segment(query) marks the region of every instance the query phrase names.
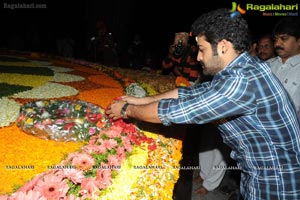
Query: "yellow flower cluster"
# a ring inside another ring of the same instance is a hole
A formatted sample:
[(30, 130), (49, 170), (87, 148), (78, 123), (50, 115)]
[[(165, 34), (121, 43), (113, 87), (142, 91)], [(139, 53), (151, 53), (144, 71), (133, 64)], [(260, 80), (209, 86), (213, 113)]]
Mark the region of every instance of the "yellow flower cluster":
[(182, 156), (181, 152), (182, 144), (181, 140), (177, 140), (170, 138), (168, 139), (160, 135), (159, 135), (144, 131), (145, 135), (154, 139), (159, 146), (153, 151), (149, 151), (148, 156), (148, 162), (145, 167), (141, 167), (142, 173), (139, 180), (135, 183), (132, 189), (132, 194), (139, 199), (155, 199), (168, 200), (172, 199), (174, 185), (177, 181), (179, 177), (179, 170), (175, 167), (178, 166)]

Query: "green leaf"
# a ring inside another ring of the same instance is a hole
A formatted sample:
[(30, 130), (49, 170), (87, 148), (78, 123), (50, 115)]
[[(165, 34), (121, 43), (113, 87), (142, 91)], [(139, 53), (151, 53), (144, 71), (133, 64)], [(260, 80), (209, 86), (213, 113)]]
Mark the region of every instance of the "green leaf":
[(79, 194), (80, 188), (81, 190), (80, 184), (75, 184), (72, 182), (68, 180), (67, 183), (69, 187), (69, 191), (68, 191), (67, 195), (71, 195), (72, 194), (77, 196)]

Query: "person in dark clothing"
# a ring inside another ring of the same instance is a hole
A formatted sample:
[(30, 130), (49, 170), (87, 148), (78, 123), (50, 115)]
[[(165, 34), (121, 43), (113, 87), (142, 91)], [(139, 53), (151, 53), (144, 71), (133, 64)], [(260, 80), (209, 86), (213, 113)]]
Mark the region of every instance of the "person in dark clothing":
[(201, 65), (196, 59), (194, 51), (195, 51), (194, 46), (190, 45), (188, 39), (189, 35), (185, 32), (175, 33), (175, 38), (173, 44), (169, 46), (169, 50), (168, 54), (162, 61), (162, 74), (166, 75), (171, 74), (175, 76), (180, 76), (184, 77), (189, 80), (188, 81), (192, 82), (196, 82), (198, 80), (199, 76), (199, 70)]

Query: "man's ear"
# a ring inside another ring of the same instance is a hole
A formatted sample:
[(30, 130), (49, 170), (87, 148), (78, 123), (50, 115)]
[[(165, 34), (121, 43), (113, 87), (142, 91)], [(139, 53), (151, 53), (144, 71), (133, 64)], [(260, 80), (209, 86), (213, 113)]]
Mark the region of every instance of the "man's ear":
[(228, 40), (224, 39), (223, 39), (218, 43), (218, 48), (220, 53), (221, 51), (221, 54), (226, 54), (229, 49), (231, 45), (231, 44)]
[(300, 48), (300, 36), (297, 40), (298, 45)]

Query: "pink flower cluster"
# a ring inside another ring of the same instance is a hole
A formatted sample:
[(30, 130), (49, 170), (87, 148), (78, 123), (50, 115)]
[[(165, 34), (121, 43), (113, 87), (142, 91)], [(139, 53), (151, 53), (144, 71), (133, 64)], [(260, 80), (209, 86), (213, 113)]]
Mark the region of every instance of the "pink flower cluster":
[[(112, 126), (102, 130), (99, 134), (91, 136), (88, 144), (82, 147), (80, 151), (68, 155), (68, 157), (52, 169), (44, 173), (38, 175), (10, 196), (6, 195), (0, 196), (0, 200), (36, 200), (57, 199), (64, 200), (91, 199), (100, 195), (100, 191), (108, 187), (112, 182), (112, 173), (120, 171), (121, 162), (125, 159), (127, 154), (132, 152), (133, 145), (139, 145), (144, 142), (153, 143), (152, 139), (149, 139), (132, 124), (127, 124), (121, 120), (117, 120)], [(77, 190), (77, 194), (73, 192)]]

